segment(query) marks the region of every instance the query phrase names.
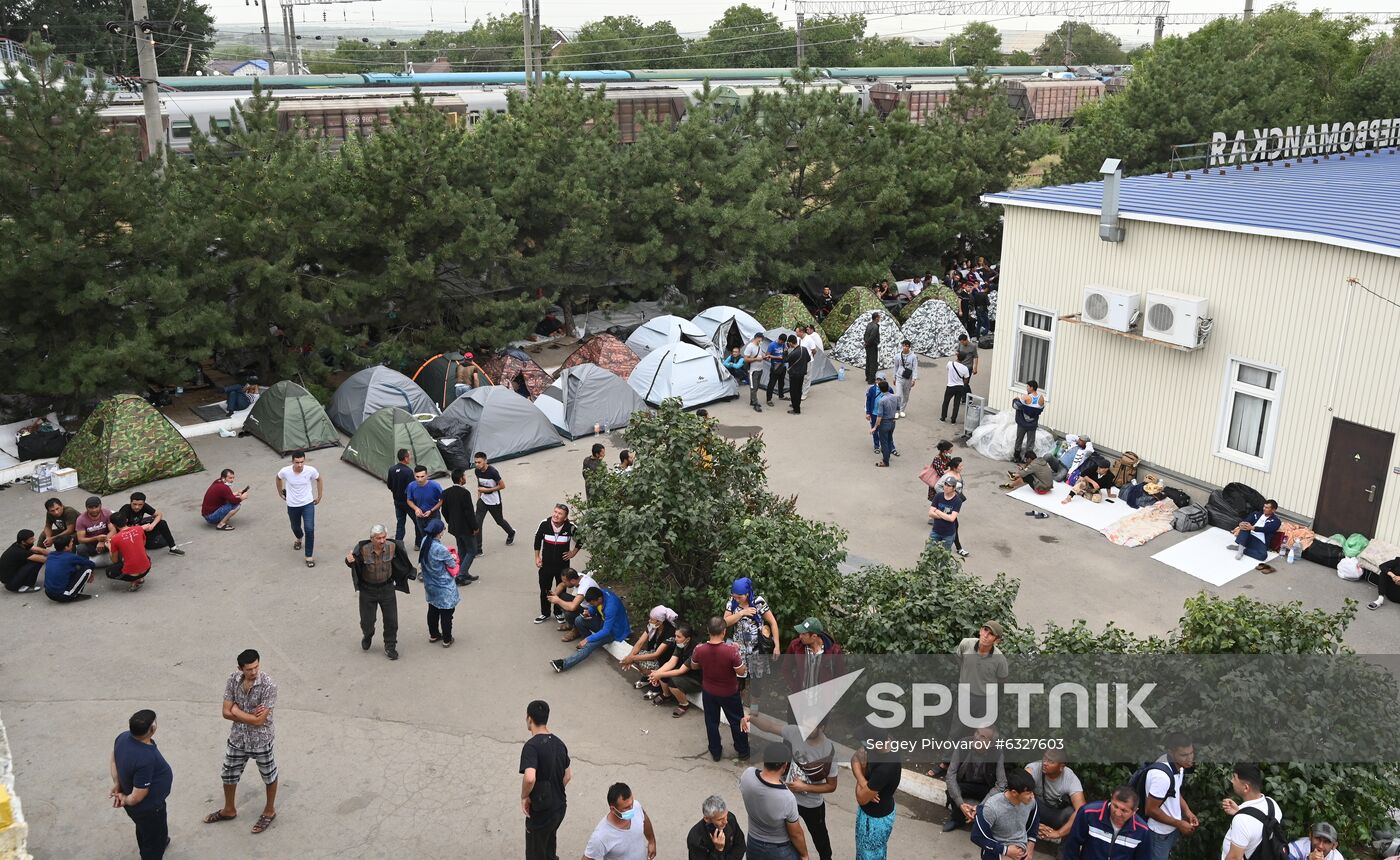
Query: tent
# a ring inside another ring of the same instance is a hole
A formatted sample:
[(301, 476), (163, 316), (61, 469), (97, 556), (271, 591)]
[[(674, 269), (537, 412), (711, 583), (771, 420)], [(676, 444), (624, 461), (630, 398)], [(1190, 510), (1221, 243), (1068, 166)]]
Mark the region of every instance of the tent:
[(101, 402), (69, 442), (58, 458), (58, 466), (76, 469), (82, 487), (97, 494), (106, 494), (153, 481), (200, 471), (203, 467), (194, 450), (174, 425), (144, 399), (134, 394), (122, 394)]
[[(459, 352), (453, 352), (436, 355), (424, 362), (415, 372), (412, 378), (440, 408), (445, 408), (456, 396), (455, 386), (458, 380), (458, 372), (461, 367), (471, 368), (476, 363)], [(481, 370), (480, 366), (476, 365), (477, 369)], [(491, 384), (488, 377), (487, 384)]]
[(664, 315), (647, 321), (637, 328), (626, 340), (626, 346), (641, 358), (645, 358), (654, 350), (672, 343), (683, 342), (699, 347), (707, 347), (711, 345), (710, 340), (705, 331), (689, 321), (673, 315)]
[(273, 385), (261, 394), (246, 418), (244, 428), (250, 434), (262, 440), (282, 456), (294, 450), (312, 450), (340, 445), (340, 437), (322, 406), (306, 389), (294, 382), (285, 380)]
[(336, 390), (329, 405), (328, 413), (334, 426), (352, 437), (366, 419), (385, 407), (396, 407), (412, 414), (436, 415), (440, 410), (427, 393), (408, 377), (385, 366), (375, 366), (361, 370), (344, 381)]
[(720, 351), (721, 355), (727, 355), (734, 346), (744, 347), (755, 334), (761, 334), (765, 327), (751, 315), (744, 311), (734, 307), (721, 305), (706, 309), (692, 319), (692, 323), (706, 333), (710, 342)]
[(846, 291), (823, 323), (828, 338), (833, 341), (839, 339), (849, 328), (853, 320), (869, 311), (881, 311), (887, 318), (889, 315), (884, 305), (868, 287), (856, 286)]
[(638, 356), (628, 348), (622, 340), (608, 333), (600, 333), (586, 338), (563, 362), (560, 369), (555, 375), (556, 379), (566, 369), (587, 363), (592, 364), (609, 371), (625, 380), (636, 366), (639, 360)]
[(638, 394), (619, 376), (594, 364), (586, 363), (561, 370), (555, 382), (534, 403), (564, 436), (574, 439), (593, 433), (595, 427), (606, 428), (605, 432), (622, 427), (629, 423), (632, 413), (649, 408)]
[(816, 320), (798, 296), (787, 294), (772, 295), (762, 303), (754, 317), (767, 329), (779, 328), (794, 329), (798, 326), (816, 325)]
[(908, 321), (919, 307), (926, 302), (936, 300), (942, 300), (955, 315), (960, 311), (961, 302), (954, 291), (941, 283), (935, 282), (929, 287), (924, 289), (910, 300), (899, 312), (902, 321)]
[[(853, 321), (831, 350), (831, 356), (834, 360), (859, 367), (865, 368), (864, 331), (871, 319), (872, 311), (866, 311)], [(887, 313), (882, 312), (882, 318), (880, 324), (880, 339), (877, 364), (878, 368), (888, 368), (893, 366), (903, 338), (900, 329)]]
[(481, 363), (481, 368), (495, 385), (507, 387), (532, 400), (540, 395), (552, 382), (551, 376), (527, 353), (520, 348), (509, 347), (498, 352)]
[[(838, 371), (836, 366), (827, 350), (816, 351), (809, 365), (808, 373), (804, 381), (804, 394), (812, 385), (838, 379)], [(796, 336), (795, 330), (780, 327), (767, 330), (763, 333), (765, 338), (764, 349), (781, 335)], [(762, 370), (764, 383), (766, 386), (768, 369), (766, 361)]]
[(424, 465), (433, 477), (447, 474), (446, 466), (432, 437), (414, 415), (396, 407), (386, 407), (367, 417), (353, 436), (340, 459), (358, 466), (381, 480), (387, 479), (388, 473), (397, 461), (396, 454), (399, 449), (410, 449), (415, 465)]
[(441, 414), (427, 425), (429, 431), (437, 436), (464, 439), (471, 452), (482, 451), (492, 460), (507, 459), (563, 444), (554, 426), (534, 402), (521, 397), (512, 389), (501, 386), (485, 386), (472, 389), (451, 403)]
[(718, 400), (738, 397), (737, 381), (712, 351), (687, 343), (673, 343), (654, 350), (643, 359), (628, 380), (629, 385), (648, 403), (656, 405), (669, 398), (680, 398), (684, 408), (698, 407)]
[(902, 327), (902, 339), (910, 339), (913, 352), (931, 356), (946, 356), (956, 353), (959, 337), (967, 333), (963, 323), (947, 305), (940, 301), (924, 302), (908, 319)]

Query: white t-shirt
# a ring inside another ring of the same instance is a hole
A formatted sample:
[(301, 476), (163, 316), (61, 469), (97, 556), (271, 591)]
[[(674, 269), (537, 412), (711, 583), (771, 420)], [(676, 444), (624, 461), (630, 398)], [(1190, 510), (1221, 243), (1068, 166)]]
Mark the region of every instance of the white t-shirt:
[(613, 825), (606, 816), (600, 821), (590, 838), (584, 851), (584, 856), (590, 860), (647, 860), (647, 846), (644, 828), (644, 814), (640, 803), (634, 799), (633, 806), (635, 813), (630, 821), (626, 822), (630, 829), (622, 830)]
[(1070, 767), (1065, 766), (1058, 777), (1053, 779), (1043, 776), (1043, 762), (1037, 761), (1027, 765), (1026, 770), (1032, 777), (1039, 800), (1051, 807), (1060, 808), (1072, 805), (1072, 794), (1084, 792), (1081, 781)]
[(585, 573), (581, 573), (579, 583), (575, 591), (576, 596), (586, 595), (589, 589), (599, 587), (595, 579), (589, 574)]
[[(1244, 857), (1249, 858), (1261, 844), (1263, 833), (1263, 822), (1249, 815), (1237, 813), (1233, 817), (1229, 828), (1222, 842), (1221, 860), (1225, 860), (1233, 845), (1241, 846), (1244, 850)], [(1255, 800), (1239, 803), (1239, 809), (1252, 808), (1257, 809), (1267, 815), (1272, 814), (1276, 819), (1281, 821), (1281, 810), (1276, 802), (1267, 797), (1261, 797)]]
[(318, 469), (310, 465), (304, 465), (302, 471), (298, 475), (291, 465), (282, 468), (278, 473), (277, 477), (282, 481), (286, 496), (286, 503), (288, 507), (300, 507), (314, 503), (315, 498), (314, 484), (319, 477)]
[(823, 347), (821, 338), (815, 331), (801, 338), (800, 344), (808, 349), (814, 355), (818, 352), (822, 351)]
[[(1145, 787), (1148, 796), (1160, 799), (1164, 798), (1161, 805), (1163, 812), (1169, 816), (1178, 819), (1182, 818), (1180, 799), (1184, 775), (1184, 771), (1175, 771), (1171, 778), (1157, 768), (1153, 768), (1147, 772)], [(1155, 833), (1167, 834), (1176, 830), (1172, 826), (1153, 819), (1148, 819), (1149, 828)], [(1174, 786), (1175, 790), (1171, 797), (1165, 797), (1169, 789)]]
[(951, 387), (961, 386), (966, 384), (966, 378), (970, 376), (970, 372), (966, 366), (955, 360), (948, 361), (947, 385)]

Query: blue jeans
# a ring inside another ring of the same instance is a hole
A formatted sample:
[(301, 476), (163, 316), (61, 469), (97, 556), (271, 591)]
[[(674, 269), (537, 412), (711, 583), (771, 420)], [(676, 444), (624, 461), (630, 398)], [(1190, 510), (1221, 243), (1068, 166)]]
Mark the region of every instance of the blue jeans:
[(984, 335), (990, 332), (989, 312), (989, 308), (980, 306), (976, 308), (976, 317), (978, 332), (979, 335)]
[(955, 530), (952, 534), (946, 535), (940, 535), (936, 532), (931, 530), (929, 539), (931, 542), (938, 543), (945, 545), (949, 550), (953, 550), (957, 537), (957, 533)]
[(778, 844), (765, 842), (749, 838), (747, 845), (747, 860), (798, 860), (799, 855), (790, 842)]
[(1267, 548), (1263, 540), (1251, 532), (1241, 531), (1235, 538), (1235, 542), (1244, 549), (1245, 555), (1261, 562), (1265, 561), (1267, 557)]
[(563, 670), (567, 670), (571, 668), (584, 660), (595, 650), (613, 641), (612, 638), (604, 638), (594, 639), (590, 638), (585, 640), (581, 648), (578, 648), (574, 653), (564, 660), (563, 666)]
[[(726, 697), (717, 696), (707, 693), (703, 694), (703, 706), (709, 751), (714, 758), (722, 755), (722, 745), (719, 726), (720, 717), (722, 711), (730, 726), (732, 738), (736, 753), (740, 758), (747, 758), (750, 753), (748, 733), (740, 730), (740, 725), (744, 712), (741, 696), (737, 691), (734, 695)], [(749, 857), (756, 856), (750, 847)]]
[(288, 506), (287, 510), (292, 532), (298, 540), (304, 540), (304, 557), (310, 559), (314, 554), (315, 504), (307, 504), (300, 506)]
[(1167, 860), (1170, 853), (1180, 836), (1180, 831), (1173, 829), (1170, 833), (1162, 834), (1151, 830), (1151, 860)]
[(204, 518), (207, 522), (213, 525), (217, 525), (234, 510), (240, 506), (230, 503), (226, 503)]
[(403, 541), (406, 530), (406, 524), (412, 513), (407, 503), (395, 500), (395, 510), (396, 526), (394, 540), (399, 541)]
[[(872, 443), (874, 452), (878, 454), (880, 453), (880, 441), (877, 435), (872, 432)], [(867, 415), (867, 418), (872, 431), (875, 429), (875, 424), (876, 418), (872, 415)]]
[(894, 438), (895, 423), (893, 419), (883, 419), (876, 429), (883, 463), (887, 466), (891, 455), (894, 450)]
[(425, 535), (425, 529), (428, 523), (439, 518), (438, 514), (435, 512), (427, 517), (420, 517), (414, 516), (415, 545), (415, 549), (420, 546)]
[(574, 619), (573, 624), (575, 628), (581, 636), (589, 636), (601, 629), (602, 625), (602, 619), (595, 615), (580, 612)]

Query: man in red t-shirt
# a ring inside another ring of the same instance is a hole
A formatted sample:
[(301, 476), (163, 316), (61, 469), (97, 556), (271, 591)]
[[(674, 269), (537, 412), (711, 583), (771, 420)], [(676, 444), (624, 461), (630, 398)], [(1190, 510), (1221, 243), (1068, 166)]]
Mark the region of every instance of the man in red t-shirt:
[(108, 570), (108, 577), (129, 582), (131, 591), (137, 591), (144, 583), (144, 579), (151, 569), (151, 562), (146, 549), (146, 534), (153, 528), (155, 524), (131, 525), (124, 514), (118, 512), (112, 516), (111, 522), (118, 532), (110, 540), (110, 551), (113, 563)]
[(692, 671), (699, 670), (702, 678), (703, 704), (709, 751), (714, 761), (719, 761), (723, 755), (719, 727), (721, 710), (729, 723), (737, 758), (745, 762), (750, 756), (748, 733), (740, 728), (744, 716), (739, 679), (747, 677), (747, 669), (736, 646), (724, 641), (726, 626), (722, 617), (712, 617), (707, 624), (709, 640), (695, 648), (688, 665)]
[(206, 521), (220, 530), (234, 530), (229, 522), (240, 509), (241, 503), (250, 495), (250, 487), (236, 493), (231, 487), (236, 477), (234, 470), (225, 468), (221, 473), (220, 477), (210, 485), (205, 494), (201, 508), (201, 515)]

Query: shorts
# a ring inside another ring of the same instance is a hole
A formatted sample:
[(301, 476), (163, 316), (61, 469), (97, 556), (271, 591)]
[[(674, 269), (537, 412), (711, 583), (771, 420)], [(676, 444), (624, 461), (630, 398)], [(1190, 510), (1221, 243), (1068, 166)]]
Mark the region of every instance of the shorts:
[(248, 751), (235, 747), (231, 741), (227, 743), (221, 776), (224, 785), (237, 785), (249, 759), (253, 759), (265, 784), (270, 785), (278, 780), (278, 771), (271, 746), (263, 751)]
[(210, 524), (216, 525), (222, 521), (231, 512), (239, 507), (237, 504), (226, 503), (215, 510), (203, 518)]

